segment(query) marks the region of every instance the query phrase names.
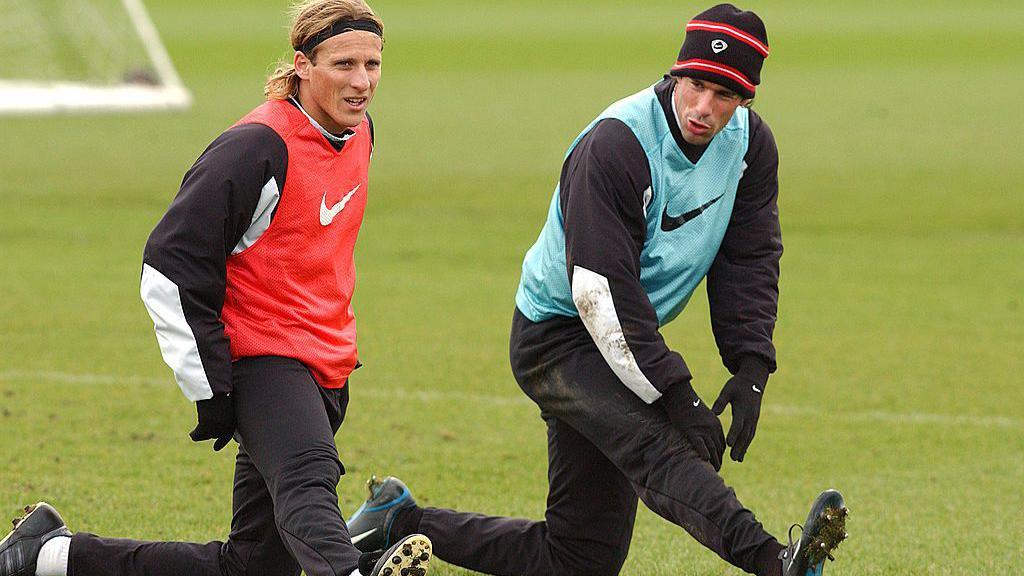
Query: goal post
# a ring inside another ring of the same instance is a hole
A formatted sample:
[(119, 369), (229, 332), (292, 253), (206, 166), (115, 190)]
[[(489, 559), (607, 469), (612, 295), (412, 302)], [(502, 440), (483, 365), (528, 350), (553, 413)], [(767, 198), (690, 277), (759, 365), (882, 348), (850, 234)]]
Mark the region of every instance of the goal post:
[(183, 109), (191, 105), (191, 96), (178, 75), (141, 0), (0, 0), (0, 5), (10, 5), (0, 22), (0, 114), (42, 114)]

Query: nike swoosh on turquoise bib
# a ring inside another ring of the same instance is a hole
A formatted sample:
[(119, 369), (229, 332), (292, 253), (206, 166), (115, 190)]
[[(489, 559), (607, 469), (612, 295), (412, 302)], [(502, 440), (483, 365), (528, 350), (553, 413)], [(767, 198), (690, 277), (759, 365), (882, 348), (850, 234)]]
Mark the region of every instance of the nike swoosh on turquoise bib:
[(661, 224), (661, 229), (666, 232), (670, 232), (680, 227), (687, 222), (695, 218), (708, 208), (714, 204), (724, 196), (724, 193), (709, 201), (699, 207), (674, 217), (669, 215), (667, 209), (667, 202), (662, 215)]

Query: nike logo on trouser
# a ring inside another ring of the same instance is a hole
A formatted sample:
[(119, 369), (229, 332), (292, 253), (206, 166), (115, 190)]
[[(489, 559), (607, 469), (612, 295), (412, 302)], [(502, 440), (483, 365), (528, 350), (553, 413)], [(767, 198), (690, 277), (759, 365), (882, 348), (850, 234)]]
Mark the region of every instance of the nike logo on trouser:
[(667, 201), (662, 215), (661, 224), (661, 229), (666, 232), (670, 232), (680, 227), (687, 222), (695, 218), (708, 208), (714, 204), (724, 196), (724, 193), (709, 201), (697, 208), (674, 217), (669, 215), (667, 209)]

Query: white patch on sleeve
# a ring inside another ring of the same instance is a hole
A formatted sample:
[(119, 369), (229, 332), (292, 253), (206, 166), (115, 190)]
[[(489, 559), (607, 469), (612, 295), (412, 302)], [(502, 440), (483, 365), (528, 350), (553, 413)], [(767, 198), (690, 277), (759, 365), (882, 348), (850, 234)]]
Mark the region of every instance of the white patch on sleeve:
[(199, 355), (196, 339), (185, 317), (181, 302), (179, 288), (163, 274), (148, 264), (144, 264), (141, 283), (141, 297), (153, 321), (157, 338), (164, 361), (172, 370), (178, 385), (189, 400), (194, 401), (211, 398), (213, 393)]
[(280, 191), (275, 179), (271, 177), (261, 190), (261, 195), (249, 227), (232, 251), (232, 255), (238, 254), (254, 244), (270, 226), (271, 218), (280, 198)]
[(621, 325), (616, 313), (607, 278), (594, 272), (576, 265), (573, 272), (572, 297), (584, 325), (596, 344), (601, 354), (613, 371), (623, 383), (643, 400), (649, 404), (659, 399), (662, 395), (650, 382), (641, 371), (625, 339)]
[(643, 207), (645, 214), (649, 206), (653, 196), (653, 192), (651, 187), (648, 187), (643, 194)]

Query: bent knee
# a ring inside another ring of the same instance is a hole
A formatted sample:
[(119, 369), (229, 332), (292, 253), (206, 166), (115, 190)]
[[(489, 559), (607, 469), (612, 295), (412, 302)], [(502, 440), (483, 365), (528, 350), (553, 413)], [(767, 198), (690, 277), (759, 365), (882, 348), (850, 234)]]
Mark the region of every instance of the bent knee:
[(292, 489), (306, 485), (325, 485), (336, 486), (339, 481), (344, 469), (335, 451), (324, 449), (311, 449), (294, 455), (282, 461), (268, 480), (273, 486), (288, 489)]
[(225, 576), (300, 576), (301, 568), (284, 547), (279, 539), (272, 538), (268, 541), (248, 541), (230, 540), (226, 542), (222, 550), (222, 559), (221, 563), (222, 571)]

